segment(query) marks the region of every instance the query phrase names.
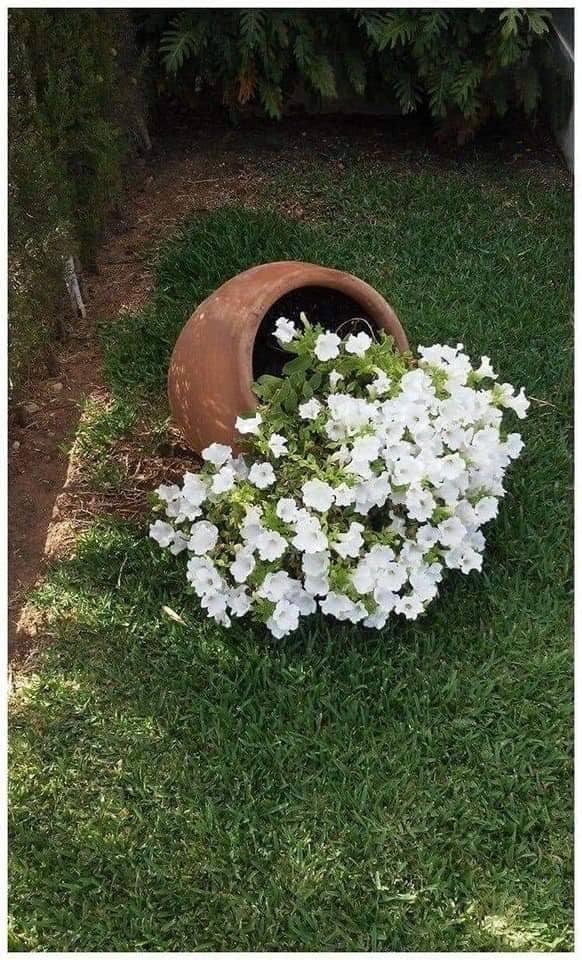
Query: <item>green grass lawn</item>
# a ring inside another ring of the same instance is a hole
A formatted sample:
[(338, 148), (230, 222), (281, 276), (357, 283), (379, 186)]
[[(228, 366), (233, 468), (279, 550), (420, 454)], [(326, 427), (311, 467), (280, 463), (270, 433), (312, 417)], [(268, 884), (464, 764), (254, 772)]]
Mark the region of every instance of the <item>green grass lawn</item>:
[[(282, 171), (261, 209), (224, 208), (189, 222), (161, 257), (153, 303), (141, 314), (122, 318), (104, 333), (104, 361), (111, 386), (126, 404), (134, 389), (158, 399), (176, 333), (195, 305), (217, 285), (253, 263), (284, 258), (313, 260), (353, 271), (377, 287), (395, 306), (413, 344), (463, 341), (472, 355), (489, 354), (505, 378), (536, 398), (523, 428), (527, 448), (509, 476), (509, 493), (491, 530), (483, 576), (451, 577), (427, 614), (413, 624), (397, 620), (380, 634), (313, 619), (292, 639), (273, 644), (260, 629), (223, 630), (207, 622), (184, 592), (184, 565), (144, 539), (144, 528), (104, 518), (82, 538), (74, 558), (56, 565), (34, 599), (46, 609), (52, 642), (14, 695), (11, 724), (11, 946), (17, 950), (67, 951), (374, 950), (564, 950), (572, 948), (571, 626), (572, 454), (571, 197), (564, 182), (473, 165), (440, 174), (375, 172), (353, 162), (341, 180), (315, 168)], [(314, 223), (289, 220), (277, 212), (278, 200), (290, 193), (315, 207)]]

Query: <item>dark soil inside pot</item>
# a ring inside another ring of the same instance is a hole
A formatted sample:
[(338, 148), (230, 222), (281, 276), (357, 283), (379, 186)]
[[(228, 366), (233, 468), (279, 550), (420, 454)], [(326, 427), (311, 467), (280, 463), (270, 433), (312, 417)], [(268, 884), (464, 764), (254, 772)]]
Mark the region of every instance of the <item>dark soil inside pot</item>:
[(253, 354), (253, 374), (255, 379), (264, 374), (280, 376), (283, 367), (293, 356), (281, 349), (273, 335), (277, 319), (282, 317), (292, 320), (300, 327), (300, 313), (304, 312), (311, 324), (319, 324), (326, 330), (336, 332), (343, 337), (351, 333), (357, 333), (363, 330), (372, 335), (375, 327), (369, 315), (357, 301), (342, 292), (322, 286), (305, 286), (292, 291), (277, 300), (264, 316), (256, 336)]

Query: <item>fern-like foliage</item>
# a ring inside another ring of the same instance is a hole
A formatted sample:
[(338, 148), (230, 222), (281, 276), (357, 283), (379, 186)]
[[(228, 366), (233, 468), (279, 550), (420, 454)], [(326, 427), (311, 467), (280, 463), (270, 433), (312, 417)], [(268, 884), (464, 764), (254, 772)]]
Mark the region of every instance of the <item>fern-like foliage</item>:
[(190, 15), (182, 14), (175, 19), (165, 33), (160, 44), (160, 52), (163, 64), (170, 73), (177, 73), (191, 56), (198, 51), (200, 43), (200, 25), (195, 23), (194, 19)]
[(240, 37), (242, 45), (253, 51), (264, 38), (265, 24), (265, 14), (262, 10), (250, 9), (240, 11)]
[(287, 101), (300, 83), (314, 97), (330, 101), (350, 91), (396, 102), (404, 115), (425, 107), (444, 131), (452, 124), (461, 139), (471, 134), (490, 113), (503, 114), (512, 106), (534, 115), (540, 100), (539, 63), (549, 28), (550, 14), (544, 9), (515, 8), (343, 10), (248, 9), (236, 10), (187, 10), (176, 15), (163, 33), (160, 45), (161, 60), (170, 74), (194, 70), (198, 84), (207, 90), (218, 90), (232, 111), (250, 102), (259, 102), (268, 116), (279, 119)]

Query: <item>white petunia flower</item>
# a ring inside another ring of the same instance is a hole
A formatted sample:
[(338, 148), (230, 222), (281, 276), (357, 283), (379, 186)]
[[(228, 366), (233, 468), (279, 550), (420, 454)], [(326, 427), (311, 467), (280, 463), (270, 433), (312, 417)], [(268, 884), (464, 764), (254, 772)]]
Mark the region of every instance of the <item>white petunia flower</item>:
[(411, 486), (406, 493), (406, 506), (409, 516), (413, 519), (423, 522), (429, 520), (433, 513), (437, 505), (435, 499), (429, 491), (418, 487)]
[(287, 446), (287, 440), (281, 435), (277, 433), (273, 433), (268, 440), (268, 446), (271, 452), (276, 459), (288, 453)]
[(191, 534), (188, 543), (188, 550), (197, 555), (203, 555), (213, 549), (216, 544), (219, 533), (218, 528), (213, 524), (207, 521), (198, 521), (191, 526)]
[(406, 486), (410, 484), (417, 484), (421, 482), (424, 476), (425, 469), (419, 458), (405, 455), (398, 459), (393, 468), (393, 475), (394, 483), (398, 486)]
[(416, 535), (416, 543), (425, 551), (430, 550), (438, 541), (439, 537), (439, 533), (437, 529), (429, 524), (426, 524), (418, 527)]
[(299, 621), (299, 610), (297, 606), (284, 599), (277, 603), (272, 615), (267, 621), (267, 627), (276, 638), (280, 639), (287, 634), (297, 629)]
[(372, 461), (378, 458), (380, 449), (382, 442), (379, 437), (372, 435), (366, 435), (355, 440), (352, 449), (352, 459), (357, 460)]
[(297, 505), (294, 499), (290, 498), (280, 498), (277, 503), (276, 509), (276, 513), (279, 519), (283, 520), (286, 523), (293, 523), (297, 517), (298, 511)]
[(344, 380), (344, 375), (340, 373), (336, 370), (332, 369), (329, 374), (329, 380), (332, 391), (335, 391), (339, 382)]
[(300, 404), (298, 409), (300, 417), (307, 420), (315, 420), (318, 416), (321, 410), (321, 403), (315, 398), (311, 398), (310, 400)]
[(456, 517), (451, 517), (438, 524), (439, 538), (440, 543), (447, 547), (456, 547), (462, 542), (466, 534), (466, 528), (460, 520)]
[(224, 594), (216, 592), (217, 593), (208, 593), (203, 596), (201, 600), (201, 604), (207, 611), (208, 615), (212, 617), (221, 625), (226, 626), (230, 626), (231, 621), (226, 612), (227, 604), (227, 599)]
[(329, 484), (318, 479), (314, 479), (304, 483), (302, 487), (303, 500), (306, 506), (321, 512), (325, 512), (329, 510), (334, 501), (334, 493), (333, 489)]
[(288, 319), (281, 316), (276, 322), (275, 326), (276, 328), (273, 335), (282, 344), (286, 344), (292, 341), (292, 339), (297, 335), (297, 330), (294, 323)]
[(524, 444), (520, 434), (516, 433), (508, 434), (506, 441), (503, 445), (503, 449), (504, 451), (510, 459), (516, 459), (520, 454), (524, 446)]
[(272, 465), (267, 462), (253, 464), (250, 469), (248, 478), (250, 482), (260, 489), (265, 489), (275, 483), (276, 477)]
[(362, 535), (364, 528), (363, 524), (356, 522), (352, 522), (347, 532), (340, 534), (337, 541), (332, 545), (334, 550), (345, 559), (348, 557), (358, 557), (364, 541)]
[(324, 574), (315, 574), (311, 575), (306, 575), (304, 581), (305, 590), (310, 594), (314, 596), (325, 596), (329, 591), (329, 578)]
[(376, 583), (376, 573), (372, 565), (366, 559), (359, 562), (351, 576), (352, 582), (358, 593), (363, 595), (372, 593)]
[(436, 583), (428, 568), (424, 569), (419, 567), (411, 572), (409, 576), (409, 581), (415, 596), (423, 603), (430, 601), (438, 594), (438, 588)]
[(348, 336), (345, 346), (346, 352), (352, 354), (359, 356), (363, 356), (372, 344), (372, 339), (363, 331), (355, 335)]
[(334, 489), (334, 495), (335, 501), (338, 506), (347, 506), (355, 502), (356, 495), (354, 487), (349, 487), (346, 483), (342, 483), (338, 487)]
[[(382, 589), (386, 589), (392, 592), (396, 592), (401, 589), (408, 577), (406, 566), (402, 563), (395, 561), (386, 563), (379, 578), (379, 585)], [(377, 599), (376, 592), (374, 592), (375, 599)]]
[(394, 608), (399, 597), (397, 593), (390, 590), (386, 585), (378, 585), (374, 591), (374, 598), (380, 610), (385, 613), (390, 613)]
[(217, 592), (221, 588), (222, 582), (221, 578), (213, 563), (206, 557), (202, 557), (194, 556), (188, 561), (186, 578), (192, 585), (197, 595), (200, 597), (207, 593)]
[(219, 468), (229, 460), (232, 456), (232, 450), (230, 446), (218, 443), (212, 443), (202, 451), (202, 458), (206, 461), (213, 464), (215, 467)]
[(258, 596), (269, 600), (276, 603), (287, 596), (291, 589), (293, 581), (287, 572), (282, 570), (275, 573), (267, 573), (261, 585), (257, 591)]
[(291, 580), (291, 587), (286, 599), (297, 607), (301, 616), (307, 616), (315, 612), (317, 608), (317, 604), (312, 595), (307, 590), (303, 588), (300, 582), (296, 580)]
[(394, 609), (396, 602), (399, 598), (397, 593), (395, 593), (387, 587), (379, 586), (374, 591), (374, 599), (378, 605), (378, 608), (384, 613), (389, 613)]
[(237, 583), (244, 583), (255, 568), (255, 560), (250, 550), (242, 548), (236, 552), (235, 559), (229, 568), (231, 574)]
[(169, 485), (162, 484), (154, 491), (158, 498), (168, 503), (179, 498), (182, 494), (180, 487), (175, 484)]
[(525, 395), (524, 387), (522, 387), (518, 394), (509, 398), (504, 405), (510, 408), (515, 412), (519, 419), (523, 419), (526, 417), (527, 411), (530, 405), (530, 402)]
[(404, 597), (399, 597), (395, 604), (394, 609), (397, 614), (404, 615), (407, 619), (412, 620), (416, 619), (423, 611), (424, 608), (423, 603), (418, 597), (412, 594)]
[(302, 552), (312, 554), (319, 553), (326, 550), (328, 546), (328, 541), (320, 526), (319, 522), (313, 518), (314, 522), (308, 524), (304, 523), (296, 526), (296, 534), (292, 541), (292, 545)]
[(201, 515), (202, 511), (200, 507), (192, 505), (190, 501), (182, 495), (177, 499), (170, 501), (166, 508), (166, 516), (174, 520), (178, 525), (188, 520), (192, 521)]
[(483, 559), (482, 554), (471, 548), (464, 550), (460, 567), (461, 572), (466, 575), (474, 570), (479, 571), (482, 569)]
[(243, 435), (250, 434), (258, 434), (262, 418), (259, 412), (257, 415), (244, 417), (238, 416), (235, 423), (235, 428), (239, 434)]
[(205, 501), (208, 490), (208, 483), (207, 479), (191, 472), (186, 472), (184, 477), (182, 494), (184, 499), (188, 501), (193, 507), (199, 507)]
[(374, 380), (366, 387), (368, 393), (372, 399), (382, 396), (389, 392), (392, 382), (392, 381), (385, 372), (379, 368), (375, 368), (376, 375)]
[(251, 598), (244, 587), (243, 585), (229, 592), (227, 602), (232, 614), (237, 617), (241, 617), (248, 613), (252, 606)]
[(384, 570), (387, 564), (393, 561), (395, 557), (394, 551), (390, 546), (382, 544), (374, 544), (370, 549), (367, 556), (367, 560), (372, 564), (376, 570), (380, 572)]
[(264, 528), (262, 524), (262, 516), (260, 508), (256, 507), (247, 507), (246, 513), (240, 529), (240, 533), (242, 538), (248, 547), (252, 547), (256, 541), (257, 537), (263, 532)]
[(476, 377), (480, 379), (486, 378), (497, 379), (497, 375), (492, 368), (490, 358), (487, 356), (482, 356), (480, 366), (474, 372)]
[(172, 525), (159, 519), (149, 526), (149, 536), (157, 542), (161, 548), (168, 548), (174, 539), (175, 531)]
[(339, 354), (340, 338), (335, 334), (328, 331), (319, 335), (315, 343), (314, 352), (319, 360), (324, 361), (336, 358)]
[(339, 619), (347, 618), (347, 614), (351, 608), (352, 602), (346, 595), (331, 591), (327, 595), (324, 600), (320, 602), (320, 608), (324, 614), (331, 615)]
[(273, 561), (279, 559), (284, 553), (287, 547), (287, 541), (278, 532), (270, 530), (266, 530), (256, 538), (255, 546), (262, 560), (269, 561)]
[(177, 555), (181, 553), (187, 548), (188, 542), (188, 536), (181, 531), (176, 531), (172, 542), (169, 547), (169, 551), (174, 555)]
[(245, 480), (248, 476), (249, 469), (243, 455), (241, 454), (236, 458), (233, 459), (226, 464), (231, 468), (238, 480)]
[(211, 488), (212, 493), (219, 495), (230, 490), (234, 487), (236, 479), (236, 475), (231, 467), (225, 464), (212, 479)]
[(302, 556), (302, 568), (305, 574), (309, 576), (318, 576), (327, 572), (330, 564), (330, 555), (329, 551), (325, 550), (317, 553), (307, 553)]
[(373, 613), (368, 615), (368, 617), (363, 620), (363, 626), (371, 629), (382, 630), (386, 624), (389, 616), (389, 611), (385, 611), (378, 607)]
[(476, 519), (479, 525), (486, 523), (496, 517), (498, 512), (498, 503), (497, 498), (489, 496), (485, 496), (475, 504), (474, 511)]

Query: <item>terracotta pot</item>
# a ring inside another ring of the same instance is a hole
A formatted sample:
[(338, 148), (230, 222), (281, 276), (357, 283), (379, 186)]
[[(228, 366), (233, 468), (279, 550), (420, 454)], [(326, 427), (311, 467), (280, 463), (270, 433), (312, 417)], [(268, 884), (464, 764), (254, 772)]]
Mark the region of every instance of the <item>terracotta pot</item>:
[(234, 423), (238, 415), (255, 407), (256, 403), (250, 384), (265, 370), (253, 368), (256, 337), (262, 322), (271, 307), (288, 294), (300, 297), (302, 288), (311, 290), (325, 288), (338, 293), (357, 310), (356, 315), (365, 317), (379, 328), (383, 328), (393, 337), (397, 350), (408, 350), (407, 337), (392, 307), (369, 285), (351, 274), (303, 262), (282, 261), (265, 264), (249, 269), (223, 284), (198, 307), (180, 333), (171, 358), (168, 382), (169, 400), (173, 416), (186, 441), (198, 452), (214, 441), (236, 445), (234, 441)]

